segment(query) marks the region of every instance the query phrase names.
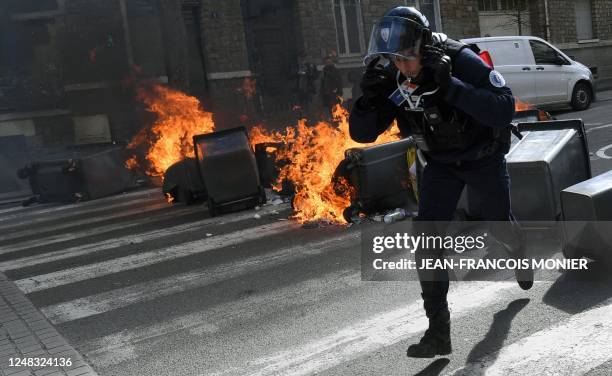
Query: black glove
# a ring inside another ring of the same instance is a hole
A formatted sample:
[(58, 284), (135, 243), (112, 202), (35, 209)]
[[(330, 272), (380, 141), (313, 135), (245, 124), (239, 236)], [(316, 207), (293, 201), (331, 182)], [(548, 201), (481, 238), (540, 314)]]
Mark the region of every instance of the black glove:
[(430, 70), (433, 79), (440, 88), (441, 95), (447, 91), (451, 81), (451, 69), (452, 69), (450, 57), (445, 54), (444, 50), (430, 45), (425, 45), (422, 50), (422, 58), (421, 63), (424, 69)]
[(373, 107), (382, 100), (388, 97), (396, 88), (396, 78), (392, 76), (391, 72), (380, 67), (376, 67), (381, 57), (376, 57), (367, 67), (361, 79), (360, 86), (363, 94), (361, 104), (366, 107)]

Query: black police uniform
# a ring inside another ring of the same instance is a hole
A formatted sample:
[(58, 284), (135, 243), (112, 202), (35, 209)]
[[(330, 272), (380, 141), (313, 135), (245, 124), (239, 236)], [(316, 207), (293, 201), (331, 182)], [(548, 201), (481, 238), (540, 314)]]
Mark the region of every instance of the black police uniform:
[[(509, 149), (510, 139), (509, 127), (515, 113), (515, 101), (510, 89), (504, 85), (503, 78), (483, 61), (476, 53), (462, 43), (434, 34), (434, 46), (441, 48), (452, 58), (452, 77), (444, 94), (423, 97), (423, 111), (414, 111), (405, 103), (399, 106), (385, 98), (373, 105), (361, 97), (352, 109), (349, 120), (350, 134), (355, 141), (364, 143), (372, 142), (396, 120), (402, 136), (414, 136), (428, 162), (419, 179), (419, 221), (450, 221), (453, 217), (459, 199), (465, 185), (469, 186), (484, 205), (478, 209), (482, 221), (513, 221), (510, 206), (510, 181), (506, 166), (505, 155)], [(435, 278), (420, 276), (426, 314), (431, 320), (439, 311), (448, 314), (447, 295), (449, 285), (447, 270), (437, 270)], [(394, 77), (398, 74), (394, 64), (390, 63), (384, 69), (389, 77)], [(414, 94), (424, 91), (428, 83), (424, 82)], [(448, 339), (448, 349), (438, 353), (450, 353), (450, 339)], [(397, 88), (397, 84), (393, 82), (389, 89)], [(450, 332), (443, 335), (450, 338)], [(406, 80), (401, 74), (400, 81)]]

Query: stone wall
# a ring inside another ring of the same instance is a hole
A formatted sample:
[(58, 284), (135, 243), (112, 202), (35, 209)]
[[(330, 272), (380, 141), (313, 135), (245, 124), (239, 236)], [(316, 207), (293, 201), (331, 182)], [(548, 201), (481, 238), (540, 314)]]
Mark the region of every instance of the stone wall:
[(323, 57), (332, 53), (337, 50), (336, 34), (334, 28), (334, 19), (332, 9), (332, 1), (302, 0), (296, 0), (296, 14), (298, 21), (297, 29), (298, 38), (302, 39), (298, 50), (302, 60), (319, 64)]
[(244, 78), (251, 74), (249, 65), (244, 23), (240, 0), (227, 0), (223, 1), (201, 0), (201, 17), (202, 37), (204, 49), (206, 72), (208, 76), (208, 97), (205, 101), (206, 110), (213, 111), (216, 115), (216, 121), (221, 129), (236, 124), (241, 111), (236, 111), (236, 102), (242, 99), (237, 90)]
[(548, 0), (549, 17), (550, 27), (550, 38), (552, 43), (569, 43), (577, 41), (576, 26), (576, 17), (574, 9), (574, 2), (570, 0)]
[(612, 39), (612, 1), (606, 0), (592, 0), (593, 21), (594, 37), (603, 40), (608, 40)]
[(477, 0), (440, 0), (440, 11), (442, 23), (442, 31), (451, 38), (456, 39), (475, 37), (480, 37), (478, 8), (478, 4)]

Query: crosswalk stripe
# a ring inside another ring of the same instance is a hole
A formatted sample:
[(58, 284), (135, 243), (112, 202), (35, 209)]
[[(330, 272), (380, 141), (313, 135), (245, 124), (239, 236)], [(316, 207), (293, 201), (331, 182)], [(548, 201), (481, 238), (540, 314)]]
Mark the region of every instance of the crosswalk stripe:
[[(80, 225), (88, 225), (112, 219), (118, 220), (135, 215), (143, 213), (157, 210), (168, 207), (168, 203), (157, 200), (149, 202), (147, 206), (134, 208), (123, 211), (117, 211), (110, 214), (97, 216), (93, 214), (87, 218), (75, 220), (63, 220), (59, 218), (55, 221), (51, 222), (47, 225), (27, 226), (27, 229), (6, 234), (0, 236), (0, 241), (5, 241), (24, 237), (33, 236), (42, 232), (55, 231), (64, 229)], [(5, 253), (4, 249), (0, 250), (0, 254)], [(133, 207), (133, 203), (129, 205)]]
[[(198, 229), (210, 224), (215, 224), (222, 225), (242, 221), (253, 217), (253, 212), (243, 212), (226, 216), (221, 222), (216, 218), (207, 218), (203, 220), (191, 222), (179, 225), (149, 231), (142, 233), (135, 233), (121, 237), (104, 240), (76, 246), (52, 252), (0, 262), (0, 271), (6, 271), (20, 269), (26, 267), (43, 264), (94, 253), (102, 251), (106, 251), (124, 246), (160, 239), (169, 236), (176, 236), (180, 234)], [(274, 207), (266, 207), (257, 213), (262, 217), (276, 213), (279, 210), (287, 209), (289, 206), (285, 204)], [(11, 252), (2, 250), (0, 254)]]
[(271, 268), (300, 259), (313, 256), (344, 247), (358, 247), (359, 232), (349, 232), (315, 243), (295, 245), (280, 249), (272, 253), (230, 262), (199, 270), (152, 281), (148, 281), (127, 287), (106, 292), (46, 307), (41, 309), (54, 324), (58, 324), (99, 314), (116, 309), (193, 289), (202, 287), (233, 278), (243, 274), (259, 271)]
[[(345, 327), (333, 334), (294, 348), (278, 352), (271, 355), (247, 362), (240, 368), (229, 368), (212, 374), (217, 376), (238, 374), (243, 375), (304, 375), (317, 373), (383, 347), (389, 346), (424, 331), (427, 327), (428, 323), (422, 309), (422, 301), (417, 301), (405, 307), (376, 315), (370, 319), (364, 320)], [(506, 290), (517, 288), (515, 282), (462, 282), (449, 293), (449, 303), (451, 307), (453, 318), (457, 318), (467, 315), (472, 311), (488, 305), (499, 299), (499, 294)]]
[(500, 351), (476, 363), (471, 364), (452, 373), (454, 375), (485, 375), (489, 376), (506, 375), (581, 375), (612, 358), (612, 320), (612, 303), (605, 306), (593, 309), (574, 315), (560, 324), (543, 330), (503, 347)]
[(20, 205), (16, 206), (11, 206), (0, 210), (0, 216), (5, 216), (3, 215), (13, 213), (16, 215), (23, 215), (28, 212), (32, 212), (38, 209), (44, 208), (47, 210), (55, 210), (62, 204), (56, 203), (50, 203), (48, 204), (40, 204), (43, 206), (24, 206), (26, 207)]
[(147, 205), (156, 204), (167, 203), (162, 197), (148, 197), (138, 200), (134, 200), (119, 202), (113, 205), (98, 207), (94, 209), (77, 209), (59, 214), (39, 215), (28, 217), (21, 217), (15, 218), (5, 223), (0, 223), (0, 230), (7, 230), (23, 228), (29, 228), (35, 225), (44, 228), (44, 226), (52, 225), (59, 221), (75, 219), (73, 218), (86, 215), (89, 217), (93, 217), (107, 213), (117, 213), (123, 210), (128, 210), (137, 207), (143, 207)]
[(15, 281), (16, 285), (26, 294), (85, 280), (134, 269), (205, 252), (220, 248), (239, 244), (245, 242), (278, 234), (300, 226), (295, 223), (284, 221), (264, 225), (186, 243), (175, 245), (170, 247), (127, 256), (74, 268), (39, 275)]
[(303, 306), (312, 304), (340, 291), (358, 287), (362, 283), (359, 272), (348, 270), (339, 270), (319, 277), (280, 287), (274, 290), (261, 292), (214, 306), (205, 310), (180, 316), (167, 321), (135, 327), (78, 344), (78, 348), (98, 367), (104, 367), (137, 357), (136, 347), (140, 343), (153, 338), (169, 335), (179, 331), (186, 330), (193, 335), (207, 335), (238, 321), (244, 322), (249, 320), (255, 315), (262, 316), (281, 311), (284, 307), (298, 305)]
[(0, 210), (0, 223), (6, 221), (33, 216), (39, 216), (50, 213), (68, 211), (75, 209), (77, 213), (82, 212), (97, 206), (106, 207), (112, 206), (117, 201), (120, 205), (122, 201), (134, 201), (142, 198), (153, 197), (161, 197), (160, 188), (152, 188), (150, 189), (140, 190), (84, 202), (69, 204), (59, 204), (55, 203), (47, 204), (40, 204), (40, 206), (20, 207), (16, 207)]
[[(0, 247), (0, 254), (11, 253), (34, 247), (45, 245), (49, 245), (82, 238), (94, 235), (99, 235), (113, 231), (130, 228), (156, 222), (173, 217), (177, 217), (190, 212), (200, 212), (204, 213), (204, 207), (187, 207), (178, 208), (169, 208), (169, 211), (137, 220), (131, 220), (128, 222), (116, 222), (109, 225), (101, 226), (75, 232), (70, 232), (29, 240), (23, 241), (9, 245)], [(139, 211), (142, 213), (148, 211), (149, 208)]]

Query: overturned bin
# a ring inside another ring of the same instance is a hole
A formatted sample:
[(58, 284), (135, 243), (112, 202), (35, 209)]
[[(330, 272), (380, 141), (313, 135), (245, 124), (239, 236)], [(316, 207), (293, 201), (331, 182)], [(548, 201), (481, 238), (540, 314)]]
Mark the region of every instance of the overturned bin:
[(561, 210), (560, 197), (561, 191), (573, 185), (591, 178), (591, 171), (589, 154), (584, 127), (582, 120), (564, 120), (532, 123), (521, 123), (517, 125), (523, 135), (523, 139), (514, 144), (506, 158), (508, 170), (511, 180), (511, 196), (513, 213), (519, 221), (547, 221), (554, 222), (561, 218)]
[(82, 150), (69, 153), (64, 153), (28, 163), (25, 167), (18, 171), (18, 176), (23, 179), (28, 179), (33, 193), (37, 196), (39, 202), (70, 202), (91, 200), (119, 193), (135, 186), (132, 173), (124, 166), (125, 152), (122, 147), (113, 147), (105, 150)]
[(562, 227), (565, 242), (563, 254), (568, 258), (586, 257), (612, 264), (612, 170), (601, 175), (569, 187), (561, 192), (561, 201), (563, 213)]
[(261, 185), (254, 153), (245, 128), (239, 127), (231, 129), (200, 135), (194, 137), (194, 145), (197, 163), (208, 195), (207, 200), (210, 215), (214, 216), (223, 211), (251, 208), (264, 203), (266, 199), (265, 191)]

